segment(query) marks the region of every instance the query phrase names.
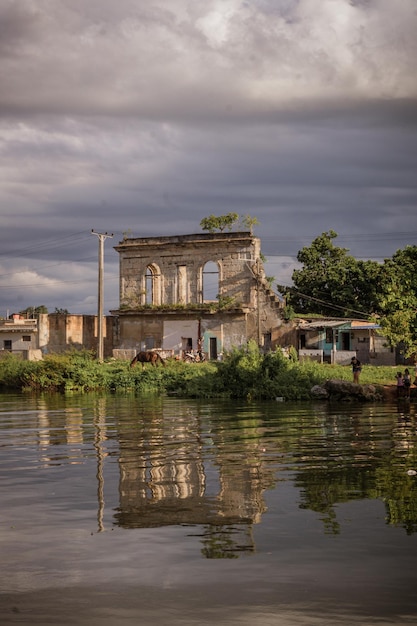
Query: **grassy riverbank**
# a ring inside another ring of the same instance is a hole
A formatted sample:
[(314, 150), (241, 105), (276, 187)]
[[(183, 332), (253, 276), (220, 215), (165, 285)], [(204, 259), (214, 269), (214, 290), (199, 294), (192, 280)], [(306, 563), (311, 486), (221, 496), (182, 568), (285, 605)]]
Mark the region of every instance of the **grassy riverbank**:
[[(301, 363), (284, 357), (280, 351), (262, 356), (254, 344), (246, 349), (234, 350), (225, 357), (224, 361), (192, 364), (168, 360), (165, 367), (137, 366), (131, 369), (127, 361), (109, 360), (103, 363), (96, 362), (93, 354), (87, 351), (75, 351), (60, 355), (47, 355), (42, 361), (34, 362), (23, 361), (11, 354), (0, 360), (0, 388), (47, 392), (85, 392), (96, 390), (114, 392), (133, 391), (139, 393), (175, 394), (182, 397), (207, 398), (222, 397), (252, 399), (272, 399), (280, 396), (288, 400), (308, 400), (313, 386), (332, 378), (352, 380), (351, 368), (311, 362)], [(360, 383), (367, 384), (390, 385), (395, 383), (395, 367), (363, 366)]]

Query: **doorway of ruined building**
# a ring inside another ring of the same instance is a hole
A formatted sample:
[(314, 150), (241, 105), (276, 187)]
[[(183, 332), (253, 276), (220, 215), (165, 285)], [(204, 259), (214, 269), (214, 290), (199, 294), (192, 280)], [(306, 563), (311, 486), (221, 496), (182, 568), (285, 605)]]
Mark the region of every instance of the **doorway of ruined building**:
[(270, 332), (266, 332), (268, 333), (263, 333), (263, 348), (264, 352), (267, 352), (271, 350), (272, 346), (272, 333)]
[(192, 353), (193, 351), (193, 339), (190, 337), (182, 337), (182, 358), (186, 358), (185, 357), (187, 353)]
[(218, 356), (217, 339), (216, 337), (210, 337), (209, 340), (209, 359), (212, 360), (217, 360)]

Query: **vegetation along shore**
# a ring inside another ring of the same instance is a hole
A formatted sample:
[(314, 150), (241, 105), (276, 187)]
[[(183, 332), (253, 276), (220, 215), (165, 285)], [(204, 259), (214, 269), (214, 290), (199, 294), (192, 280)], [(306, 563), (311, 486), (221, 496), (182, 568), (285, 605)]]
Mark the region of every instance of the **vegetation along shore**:
[[(254, 343), (250, 343), (246, 348), (234, 350), (224, 356), (222, 362), (186, 363), (169, 359), (162, 365), (154, 367), (150, 365), (130, 367), (129, 362), (111, 359), (101, 363), (97, 361), (94, 354), (88, 351), (73, 351), (58, 355), (54, 354), (46, 355), (42, 361), (23, 361), (9, 353), (0, 360), (0, 389), (33, 392), (85, 392), (94, 391), (152, 393), (175, 395), (186, 398), (228, 398), (262, 400), (306, 401), (316, 399), (334, 398), (355, 400), (394, 400), (396, 367), (366, 366), (362, 369), (360, 385), (353, 386), (351, 368), (346, 366), (323, 364), (312, 362), (299, 362), (295, 352), (288, 358), (279, 350), (262, 355)], [(329, 381), (341, 381), (335, 394), (335, 384), (329, 386)], [(326, 389), (333, 392), (326, 395)], [(413, 386), (412, 392), (417, 391)]]

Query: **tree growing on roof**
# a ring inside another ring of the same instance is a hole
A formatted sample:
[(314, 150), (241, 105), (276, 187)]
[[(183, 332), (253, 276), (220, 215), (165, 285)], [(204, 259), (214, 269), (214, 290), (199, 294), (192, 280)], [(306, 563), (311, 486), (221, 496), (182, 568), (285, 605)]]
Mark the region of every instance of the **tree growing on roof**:
[(246, 215), (241, 217), (241, 222), (243, 227), (250, 231), (251, 234), (253, 234), (253, 227), (259, 225), (259, 222), (257, 218), (249, 215)]
[(239, 219), (239, 214), (231, 212), (225, 215), (217, 216), (211, 215), (202, 219), (200, 223), (201, 228), (211, 233), (218, 231), (222, 232), (226, 229), (230, 231), (235, 223), (237, 223)]

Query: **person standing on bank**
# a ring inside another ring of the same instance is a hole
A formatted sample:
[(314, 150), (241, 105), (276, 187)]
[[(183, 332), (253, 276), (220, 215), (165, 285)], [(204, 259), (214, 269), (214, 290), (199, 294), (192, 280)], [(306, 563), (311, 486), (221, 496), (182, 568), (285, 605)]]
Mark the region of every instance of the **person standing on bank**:
[(359, 377), (362, 367), (361, 368), (361, 363), (356, 357), (352, 357), (351, 361), (353, 376), (353, 382), (359, 384)]

